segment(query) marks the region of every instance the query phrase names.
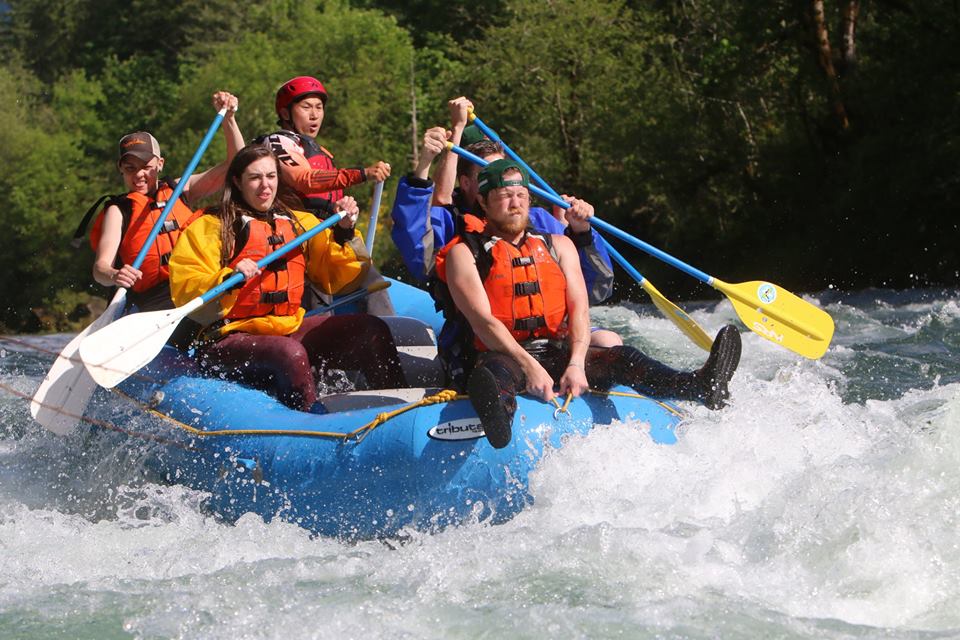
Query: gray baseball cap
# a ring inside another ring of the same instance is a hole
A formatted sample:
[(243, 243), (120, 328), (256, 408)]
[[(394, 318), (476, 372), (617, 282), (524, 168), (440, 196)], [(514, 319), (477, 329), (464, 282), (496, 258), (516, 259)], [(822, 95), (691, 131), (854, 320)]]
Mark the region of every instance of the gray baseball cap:
[(119, 141), (119, 151), (118, 164), (126, 155), (132, 155), (145, 162), (149, 162), (154, 157), (161, 158), (159, 143), (149, 132), (139, 131), (128, 134)]

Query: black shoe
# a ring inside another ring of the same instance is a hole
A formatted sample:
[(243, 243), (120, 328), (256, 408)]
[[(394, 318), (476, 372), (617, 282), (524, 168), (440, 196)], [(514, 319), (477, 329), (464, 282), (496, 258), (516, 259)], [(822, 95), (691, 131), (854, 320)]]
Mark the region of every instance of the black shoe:
[(473, 370), (468, 382), (467, 391), (473, 405), (480, 419), (489, 443), (495, 448), (500, 449), (505, 447), (509, 444), (512, 437), (512, 424), (516, 406), (515, 398), (502, 394), (494, 374), (487, 367), (479, 366)]
[(693, 374), (699, 398), (707, 407), (714, 410), (722, 408), (725, 404), (725, 400), (729, 397), (728, 384), (734, 373), (739, 363), (742, 347), (740, 334), (734, 325), (726, 325), (718, 333), (714, 341), (710, 354), (704, 366)]

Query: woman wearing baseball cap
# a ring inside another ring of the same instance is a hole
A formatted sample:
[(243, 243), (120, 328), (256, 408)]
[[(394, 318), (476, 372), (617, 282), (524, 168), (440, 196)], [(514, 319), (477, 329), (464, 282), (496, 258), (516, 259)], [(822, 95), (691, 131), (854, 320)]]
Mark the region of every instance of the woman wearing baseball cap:
[(90, 241), (96, 255), (93, 267), (93, 278), (104, 286), (117, 286), (129, 289), (128, 300), (142, 311), (173, 308), (169, 287), (167, 262), (179, 234), (202, 212), (194, 212), (190, 204), (217, 192), (223, 187), (227, 166), (244, 142), (235, 118), (238, 101), (231, 93), (220, 91), (213, 95), (214, 110), (229, 109), (222, 122), (227, 148), (227, 157), (224, 162), (204, 172), (193, 174), (184, 186), (181, 197), (176, 203), (139, 269), (131, 266), (178, 181), (161, 177), (164, 163), (159, 144), (152, 134), (144, 131), (132, 132), (120, 139), (117, 164), (128, 193), (110, 198), (92, 226)]

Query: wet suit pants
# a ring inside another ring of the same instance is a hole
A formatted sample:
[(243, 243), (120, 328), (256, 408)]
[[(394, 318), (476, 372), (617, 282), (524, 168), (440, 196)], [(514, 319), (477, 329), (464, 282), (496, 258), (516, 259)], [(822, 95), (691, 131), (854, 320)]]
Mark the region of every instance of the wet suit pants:
[[(655, 396), (683, 399), (698, 399), (694, 374), (677, 371), (647, 356), (632, 346), (623, 345), (609, 348), (589, 347), (585, 361), (585, 373), (592, 389), (607, 389), (616, 384), (622, 384), (640, 391), (645, 391)], [(496, 379), (500, 394), (500, 400), (511, 415), (516, 409), (515, 396), (526, 389), (526, 376), (517, 362), (510, 356), (499, 352), (487, 351), (478, 356), (475, 367), (488, 369)], [(566, 343), (551, 341), (543, 346), (527, 346), (527, 350), (544, 368), (555, 382), (559, 382), (569, 362), (569, 348)], [(474, 403), (493, 400), (470, 397)]]
[(288, 336), (231, 333), (214, 343), (199, 347), (198, 354), (201, 368), (207, 375), (220, 375), (271, 393), (286, 405), (299, 410), (309, 410), (317, 399), (317, 389), (312, 369), (336, 368), (361, 371), (372, 388), (403, 388), (406, 383), (395, 344), (387, 324), (378, 317), (364, 314), (348, 314), (335, 316), (312, 316), (305, 318), (299, 329)]

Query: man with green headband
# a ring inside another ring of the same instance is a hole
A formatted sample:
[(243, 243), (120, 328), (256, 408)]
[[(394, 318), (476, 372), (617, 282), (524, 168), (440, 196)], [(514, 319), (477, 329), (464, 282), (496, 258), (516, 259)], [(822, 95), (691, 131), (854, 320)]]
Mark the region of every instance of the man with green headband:
[(487, 218), (483, 231), (466, 231), (437, 255), (437, 276), (450, 292), (444, 314), (449, 318), (458, 315), (467, 321), (472, 334), (468, 336), (477, 355), (466, 387), (491, 445), (499, 449), (510, 443), (517, 393), (525, 392), (550, 402), (557, 394), (578, 396), (591, 388), (606, 388), (621, 383), (660, 397), (700, 401), (713, 410), (721, 408), (728, 396), (728, 384), (739, 362), (741, 349), (740, 334), (731, 324), (720, 329), (705, 366), (694, 372), (678, 372), (626, 345), (605, 348), (590, 346), (588, 300), (575, 245), (564, 235), (537, 234), (529, 229), (529, 180), (523, 169), (512, 160), (502, 159), (489, 163), (478, 175), (479, 203)]

